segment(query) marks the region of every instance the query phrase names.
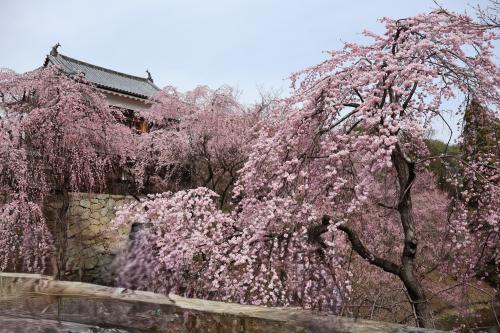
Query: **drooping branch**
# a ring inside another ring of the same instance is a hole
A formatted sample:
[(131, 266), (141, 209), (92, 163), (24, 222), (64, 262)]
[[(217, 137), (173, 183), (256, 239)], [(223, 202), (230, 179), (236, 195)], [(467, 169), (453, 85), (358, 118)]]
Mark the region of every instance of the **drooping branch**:
[(364, 245), (355, 231), (345, 224), (341, 224), (336, 228), (342, 231), (347, 235), (352, 247), (362, 258), (366, 260), (370, 263), (382, 269), (387, 272), (397, 275), (399, 275), (400, 267), (396, 264), (388, 260), (379, 257), (372, 254)]
[[(347, 235), (352, 247), (362, 258), (366, 260), (372, 264), (377, 266), (381, 268), (385, 271), (393, 274), (398, 275), (401, 268), (396, 264), (386, 259), (373, 255), (370, 250), (366, 248), (357, 234), (354, 230), (345, 224), (340, 224), (342, 225), (337, 226), (337, 229), (343, 231)], [(331, 219), (327, 214), (322, 217), (322, 224), (314, 228), (309, 228), (308, 231), (309, 239), (314, 238), (318, 238), (318, 233), (320, 235), (326, 231)]]

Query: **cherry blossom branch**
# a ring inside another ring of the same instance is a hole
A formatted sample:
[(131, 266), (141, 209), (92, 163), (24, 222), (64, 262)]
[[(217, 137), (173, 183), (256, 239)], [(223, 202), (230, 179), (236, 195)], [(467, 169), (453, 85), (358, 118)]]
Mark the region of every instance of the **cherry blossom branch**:
[(364, 246), (356, 232), (345, 224), (341, 224), (336, 228), (342, 231), (347, 235), (352, 247), (362, 258), (366, 260), (370, 263), (376, 266), (381, 268), (385, 271), (391, 273), (395, 275), (399, 275), (400, 271), (400, 267), (394, 263), (388, 260), (375, 256)]
[(409, 94), (407, 98), (403, 104), (402, 108), (404, 109), (402, 110), (406, 110), (417, 88), (419, 82), (415, 81)]
[(439, 155), (432, 156), (416, 161), (415, 164), (417, 165), (425, 162), (430, 160), (437, 159), (442, 159), (446, 158), (457, 157), (457, 155), (455, 154), (441, 154)]
[(321, 129), (319, 132), (319, 134), (323, 134), (328, 132), (343, 122), (347, 119), (351, 117), (351, 116), (359, 111), (359, 109), (354, 109), (333, 124), (329, 126), (329, 127), (325, 129)]

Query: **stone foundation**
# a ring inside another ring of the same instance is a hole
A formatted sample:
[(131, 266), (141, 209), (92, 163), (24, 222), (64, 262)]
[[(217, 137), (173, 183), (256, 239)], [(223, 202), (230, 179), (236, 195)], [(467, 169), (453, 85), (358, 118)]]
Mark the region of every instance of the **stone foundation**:
[[(75, 280), (105, 284), (110, 283), (110, 265), (116, 253), (127, 239), (130, 227), (126, 226), (116, 231), (111, 225), (117, 207), (136, 200), (130, 196), (102, 194), (70, 193), (69, 220), (67, 232), (67, 247), (65, 271), (63, 275), (63, 279)], [(49, 219), (55, 221), (63, 203), (59, 200), (52, 200), (47, 206)]]

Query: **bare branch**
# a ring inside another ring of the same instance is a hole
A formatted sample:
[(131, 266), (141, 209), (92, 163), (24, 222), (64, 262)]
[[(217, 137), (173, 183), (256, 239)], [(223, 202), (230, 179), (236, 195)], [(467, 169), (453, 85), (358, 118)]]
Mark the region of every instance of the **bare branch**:
[(413, 85), (412, 89), (409, 94), (407, 98), (403, 104), (403, 110), (405, 110), (408, 106), (415, 92), (418, 85), (418, 83), (416, 80)]
[(388, 260), (375, 256), (365, 247), (356, 233), (356, 232), (346, 225), (341, 225), (336, 228), (346, 233), (353, 248), (362, 258), (366, 260), (370, 263), (382, 269), (387, 272), (397, 275), (399, 275), (400, 267), (396, 264)]
[(356, 108), (341, 118), (333, 124), (326, 128), (319, 131), (319, 134), (323, 134), (330, 131), (331, 130), (343, 122), (354, 114), (358, 112), (360, 110)]

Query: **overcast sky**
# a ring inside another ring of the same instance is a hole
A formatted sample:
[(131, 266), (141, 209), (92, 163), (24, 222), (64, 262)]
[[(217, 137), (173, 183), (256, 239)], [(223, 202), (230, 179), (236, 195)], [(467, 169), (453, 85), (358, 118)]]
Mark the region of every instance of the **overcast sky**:
[[(41, 66), (52, 45), (61, 42), (60, 53), (94, 64), (143, 77), (148, 68), (158, 86), (173, 85), (184, 91), (203, 83), (215, 88), (226, 83), (242, 90), (241, 100), (248, 104), (258, 99), (258, 90), (281, 90), (285, 95), (289, 85), (286, 79), (292, 72), (315, 64), (326, 58), (322, 51), (339, 48), (343, 41), (361, 41), (360, 32), (365, 29), (380, 32), (383, 28), (377, 20), (382, 17), (402, 18), (431, 10), (436, 7), (432, 0), (258, 0), (146, 0), (140, 1), (118, 0), (107, 1), (37, 0), (0, 0), (0, 32), (2, 40), (0, 55), (0, 66), (23, 72)], [(472, 11), (471, 6), (486, 4), (487, 0), (440, 0), (443, 7), (459, 12)]]

